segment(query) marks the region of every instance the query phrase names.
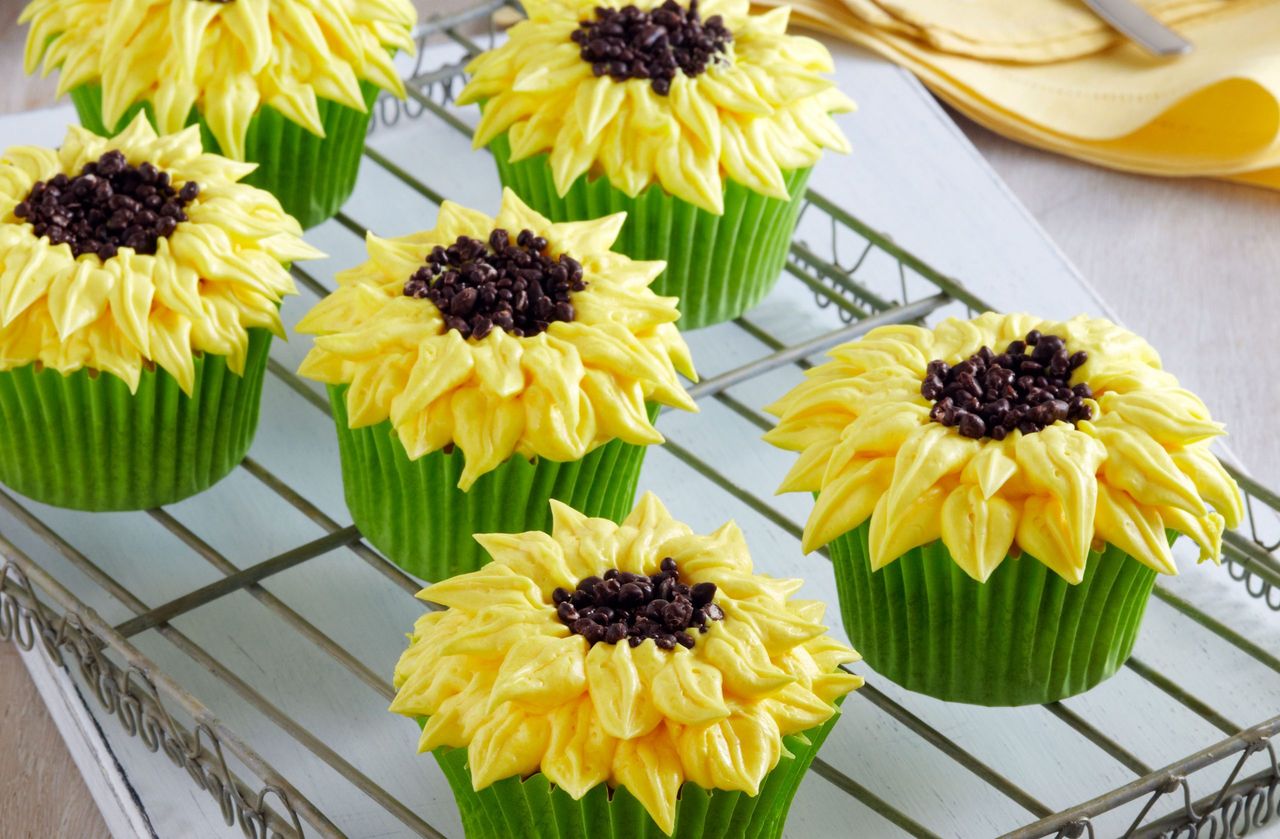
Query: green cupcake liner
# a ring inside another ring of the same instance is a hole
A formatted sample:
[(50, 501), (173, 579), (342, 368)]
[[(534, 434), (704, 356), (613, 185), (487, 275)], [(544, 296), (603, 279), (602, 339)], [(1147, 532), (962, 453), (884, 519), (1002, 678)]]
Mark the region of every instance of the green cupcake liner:
[(228, 474), (245, 457), (255, 433), (271, 333), (252, 328), (243, 376), (229, 370), (224, 357), (205, 354), (195, 360), (195, 384), (191, 397), (183, 393), (176, 379), (162, 369), (143, 370), (136, 393), (131, 394), (125, 381), (111, 374), (80, 370), (69, 375), (31, 365), (0, 373), (0, 412), (5, 428), (5, 444), (0, 447), (0, 481), (25, 496), (52, 505), (90, 511), (139, 510), (169, 504), (203, 491)]
[[(475, 792), (466, 762), (467, 749), (439, 749), (433, 752), (454, 793), (467, 839), (663, 839), (667, 837), (635, 797), (622, 787), (610, 791), (604, 784), (590, 789), (579, 801), (552, 784), (539, 772), (527, 778), (508, 778)], [(777, 766), (766, 776), (756, 797), (739, 791), (705, 790), (687, 781), (681, 788), (673, 839), (775, 839), (781, 835), (792, 800), (816, 754), (840, 715), (836, 713), (823, 725), (783, 739), (784, 753)]]
[(1083, 581), (1073, 586), (1030, 555), (1006, 559), (983, 584), (964, 574), (940, 540), (912, 550), (878, 571), (870, 571), (869, 521), (829, 543), (834, 566), (844, 626), (854, 646), (877, 673), (905, 688), (945, 700), (992, 706), (1038, 704), (1055, 701), (1086, 691), (1113, 674), (1130, 655), (1157, 573), (1114, 546), (1090, 553)]
[(532, 207), (555, 222), (587, 220), (622, 211), (629, 214), (613, 250), (639, 260), (666, 260), (667, 268), (651, 286), (657, 294), (680, 297), (680, 329), (689, 330), (733, 319), (756, 305), (772, 290), (782, 271), (801, 208), (811, 167), (784, 172), (790, 201), (770, 198), (729, 180), (726, 184), (723, 215), (716, 215), (670, 195), (654, 184), (633, 198), (612, 186), (607, 178), (582, 175), (562, 198), (557, 192), (546, 153), (511, 163), (509, 137), (504, 133), (491, 142), (501, 181)]
[[(246, 138), (246, 161), (258, 163), (258, 168), (242, 181), (273, 193), (287, 212), (298, 220), (305, 230), (334, 216), (353, 191), (371, 115), (379, 88), (367, 82), (360, 82), (367, 109), (364, 113), (329, 100), (318, 99), (319, 110), (326, 137), (318, 137), (269, 106), (262, 106), (250, 122)], [(78, 86), (69, 93), (83, 126), (101, 136), (112, 136), (123, 130), (144, 109), (154, 125), (150, 103), (139, 103), (131, 107), (113, 129), (106, 126), (103, 119), (101, 86), (95, 84)], [(204, 150), (221, 154), (221, 149), (200, 114), (194, 108), (186, 124), (200, 126)]]
[[(434, 581), (478, 569), (491, 560), (472, 534), (499, 532), (551, 531), (550, 499), (557, 499), (586, 515), (619, 521), (632, 510), (646, 447), (614, 440), (575, 462), (559, 462), (541, 458), (534, 464), (517, 455), (475, 481), (467, 493), (456, 487), (465, 464), (462, 453), (437, 451), (411, 461), (389, 422), (350, 430), (345, 397), (347, 385), (328, 387), (338, 437), (346, 500), (354, 521), (365, 537), (391, 560), (416, 577)], [(657, 406), (650, 406), (650, 420), (656, 419)]]

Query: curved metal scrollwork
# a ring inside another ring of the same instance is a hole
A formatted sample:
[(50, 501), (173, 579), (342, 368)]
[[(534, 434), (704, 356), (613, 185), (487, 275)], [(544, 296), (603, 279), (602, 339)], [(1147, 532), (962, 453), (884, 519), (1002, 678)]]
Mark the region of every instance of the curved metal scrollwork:
[[(1232, 578), (1243, 583), (1247, 592), (1252, 596), (1262, 600), (1271, 610), (1280, 611), (1280, 588), (1269, 579), (1263, 576), (1255, 566), (1256, 560), (1251, 556), (1224, 552), (1224, 557), (1228, 572)], [(1249, 537), (1257, 547), (1274, 557), (1280, 547), (1280, 540), (1267, 540), (1261, 535), (1254, 505), (1261, 506), (1262, 510), (1280, 514), (1280, 510), (1272, 510), (1265, 500), (1257, 498), (1250, 492), (1247, 486), (1242, 486), (1248, 522)]]
[[(1187, 777), (1176, 775), (1151, 792), (1137, 816), (1122, 835), (1126, 837), (1149, 837), (1161, 839), (1243, 839), (1280, 822), (1280, 766), (1277, 762), (1276, 744), (1264, 739), (1249, 743), (1240, 753), (1232, 771), (1220, 789), (1210, 797), (1194, 802)], [(1059, 826), (1054, 839), (1096, 839), (1095, 825), (1089, 817), (1081, 817)], [(1249, 758), (1260, 752), (1267, 752), (1270, 767), (1240, 783), (1235, 780)], [(1182, 800), (1181, 806), (1153, 822), (1148, 822), (1147, 817), (1160, 799), (1180, 793)]]
[(67, 670), (69, 660), (103, 711), (115, 717), (126, 734), (137, 739), (152, 753), (163, 752), (175, 766), (186, 771), (194, 783), (216, 801), (227, 826), (238, 827), (247, 839), (279, 839), (304, 835), (300, 820), (285, 790), (269, 783), (254, 794), (230, 772), (218, 735), (202, 722), (189, 734), (171, 718), (149, 676), (135, 665), (122, 670), (103, 655), (106, 644), (86, 627), (81, 617), (73, 613), (54, 618), (41, 604), (27, 578), (14, 562), (6, 562), (0, 570), (0, 641), (10, 641), (29, 652), (39, 640), (52, 659)]
[(1232, 578), (1243, 583), (1247, 592), (1252, 596), (1261, 600), (1272, 610), (1280, 611), (1280, 589), (1267, 580), (1257, 575), (1251, 567), (1253, 561), (1249, 558), (1241, 559), (1228, 555), (1224, 557), (1227, 570)]
[(1216, 809), (1174, 828), (1158, 834), (1161, 839), (1234, 839), (1250, 836), (1268, 826), (1273, 826), (1276, 820), (1280, 818), (1280, 776), (1246, 790), (1226, 797)]
[(1096, 839), (1093, 824), (1088, 818), (1072, 822), (1061, 829), (1056, 835), (1056, 839), (1079, 839), (1086, 836), (1090, 839)]

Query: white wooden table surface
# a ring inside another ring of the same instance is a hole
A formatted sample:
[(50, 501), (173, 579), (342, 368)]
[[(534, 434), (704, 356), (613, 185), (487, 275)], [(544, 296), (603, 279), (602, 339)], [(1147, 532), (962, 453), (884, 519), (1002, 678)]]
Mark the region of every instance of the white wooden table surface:
[[(1267, 276), (1278, 246), (1263, 233), (1280, 210), (1274, 195), (1210, 184), (1166, 184), (1101, 172), (1025, 151), (971, 129), (978, 142), (1035, 213), (1052, 228), (1122, 319), (1151, 338), (1169, 363), (1235, 431), (1234, 447), (1266, 483), (1278, 484), (1280, 460), (1268, 424), (1280, 405), (1263, 319), (1279, 308), (1280, 286)], [(1003, 307), (1060, 316), (1103, 309), (1063, 254), (931, 98), (901, 72), (853, 49), (838, 48), (840, 84), (860, 102), (861, 111), (842, 120), (856, 147), (852, 158), (826, 160), (813, 185), (928, 261)], [(225, 636), (214, 653), (354, 755), (371, 775), (384, 763), (411, 767), (421, 778), (380, 778), (454, 836), (458, 834), (448, 798), (422, 788), (439, 780), (429, 760), (404, 762), (413, 742), (370, 693), (313, 681), (314, 659), (300, 649), (291, 663), (261, 654), (251, 645), (273, 627), (238, 598), (183, 619), (184, 629)], [(1020, 812), (964, 772), (947, 770), (925, 783), (911, 773), (937, 762), (929, 748), (855, 703), (824, 755), (849, 772), (874, 759), (875, 790), (945, 835), (987, 835), (1014, 825)], [(1052, 804), (1064, 807), (1128, 779), (1116, 765), (1069, 737), (1039, 711), (995, 712), (939, 703), (897, 691), (892, 695)], [(182, 551), (162, 532), (139, 530), (136, 518), (106, 516), (89, 536), (74, 516), (38, 508), (42, 516), (71, 535), (153, 605), (213, 576), (209, 567), (184, 559), (157, 575), (155, 566)], [(1200, 724), (1124, 673), (1072, 706), (1108, 732), (1138, 733), (1142, 758), (1159, 766), (1214, 738)], [(159, 836), (222, 835), (213, 803), (105, 720), (103, 729), (137, 798), (135, 812), (108, 818), (118, 830), (140, 812)], [(398, 599), (389, 607), (377, 585), (338, 598), (334, 586), (294, 572), (267, 586), (314, 619), (343, 612), (343, 627), (332, 632), (387, 671), (413, 610)], [(298, 544), (295, 534), (268, 531), (280, 509), (254, 510), (253, 483), (238, 473), (197, 504), (178, 505), (174, 513), (199, 530), (207, 506), (246, 522), (243, 532), (202, 532), (239, 565)], [(332, 779), (305, 769), (271, 727), (153, 637), (141, 645), (246, 732), (307, 792), (323, 791)], [(492, 170), (432, 168), (427, 158), (465, 154), (465, 143), (438, 131), (382, 138), (380, 147), (457, 199), (490, 208), (496, 201)], [(859, 836), (896, 835), (883, 819), (811, 779), (804, 787), (787, 835), (822, 838), (857, 824)], [(306, 428), (263, 427), (252, 454), (301, 480), (311, 477), (321, 503), (345, 523), (331, 441), (306, 464), (286, 453), (291, 435), (332, 433), (308, 418)], [(799, 556), (793, 540), (753, 521), (746, 528), (759, 564), (773, 573), (804, 574), (813, 595), (833, 599), (829, 567)], [(351, 213), (387, 235), (431, 226), (431, 205), (385, 207), (381, 170), (367, 167)], [(1197, 671), (1239, 664), (1211, 638), (1171, 636), (1155, 604), (1139, 651), (1167, 666), (1190, 654), (1210, 658), (1190, 666)], [(669, 455), (654, 452), (644, 476), (695, 526), (707, 528), (742, 510), (718, 501), (699, 506), (698, 488), (658, 477)], [(69, 111), (63, 110), (0, 120), (0, 145), (59, 142)], [(1233, 700), (1228, 687), (1208, 688), (1210, 698), (1249, 722), (1280, 706), (1280, 679), (1260, 678), (1258, 695)], [(1220, 609), (1251, 609), (1212, 568), (1187, 568), (1178, 593), (1204, 596)], [(314, 236), (335, 257), (316, 271), (324, 278), (360, 257), (358, 244), (326, 224)], [(786, 459), (759, 447), (741, 465), (741, 479), (756, 489), (775, 482)], [(664, 428), (674, 440), (712, 445), (706, 424), (728, 420), (711, 404), (698, 419), (672, 418)], [(732, 351), (709, 332), (692, 337), (703, 373), (735, 366)], [(265, 401), (264, 422), (292, 420), (294, 408), (276, 383)], [(1274, 614), (1258, 614), (1251, 626), (1271, 648), (1280, 648)], [(335, 794), (330, 815), (361, 822), (359, 801)], [(791, 302), (783, 296), (762, 309), (762, 317), (787, 320)], [(350, 569), (335, 558), (306, 568), (341, 578)], [(286, 363), (299, 358), (307, 342), (298, 338), (276, 355)], [(977, 799), (983, 803), (981, 819), (952, 822)], [(314, 301), (303, 298), (285, 306), (291, 323)], [(779, 504), (788, 515), (802, 517), (806, 503), (796, 498)], [(90, 785), (111, 807), (110, 782), (98, 777)], [(395, 823), (370, 816), (369, 827), (397, 836)], [(116, 604), (95, 602), (113, 621), (128, 616)], [(786, 387), (792, 377), (779, 374), (760, 388)], [(369, 733), (357, 737), (347, 729), (355, 716)], [(55, 714), (68, 732), (76, 730), (66, 714)], [(0, 516), (5, 533), (18, 527)]]

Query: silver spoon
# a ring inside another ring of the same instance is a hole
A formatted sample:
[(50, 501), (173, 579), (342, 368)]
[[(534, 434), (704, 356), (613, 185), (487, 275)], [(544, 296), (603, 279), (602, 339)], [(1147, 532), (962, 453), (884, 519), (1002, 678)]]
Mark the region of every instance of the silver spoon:
[(1092, 11), (1116, 30), (1152, 54), (1159, 56), (1174, 56), (1187, 54), (1193, 50), (1193, 44), (1162, 23), (1133, 0), (1082, 0)]

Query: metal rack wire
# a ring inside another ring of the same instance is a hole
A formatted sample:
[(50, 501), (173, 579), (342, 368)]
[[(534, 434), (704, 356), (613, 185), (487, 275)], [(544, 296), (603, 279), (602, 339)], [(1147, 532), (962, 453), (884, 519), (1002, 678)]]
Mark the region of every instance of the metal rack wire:
[[(420, 585), (363, 542), (357, 529), (334, 519), (303, 492), (251, 457), (239, 468), (321, 530), (324, 535), (245, 567), (239, 566), (165, 508), (144, 514), (217, 572), (215, 580), (154, 605), (145, 602), (20, 499), (0, 490), (0, 511), (35, 543), (70, 566), (94, 589), (125, 608), (133, 616), (113, 624), (88, 605), (86, 595), (18, 546), (18, 533), (0, 532), (0, 636), (28, 650), (38, 645), (72, 673), (109, 716), (214, 797), (225, 820), (248, 836), (345, 835), (337, 824), (188, 688), (169, 675), (137, 647), (138, 636), (151, 632), (188, 657), (267, 719), (313, 760), (322, 763), (414, 834), (439, 837), (445, 834), (285, 711), (173, 622), (236, 593), (245, 593), (369, 689), (390, 701), (391, 684), (264, 584), (271, 577), (345, 549), (410, 597)], [(1056, 702), (1043, 709), (1130, 772), (1131, 781), (1074, 807), (1056, 810), (877, 686), (874, 674), (854, 696), (950, 759), (944, 770), (963, 769), (1025, 812), (1025, 825), (1006, 835), (1020, 838), (1099, 836), (1098, 818), (1126, 807), (1135, 814), (1123, 835), (1181, 837), (1242, 835), (1280, 819), (1280, 766), (1277, 755), (1280, 716), (1260, 711), (1261, 721), (1243, 727), (1149, 662), (1134, 657), (1127, 669), (1223, 734), (1222, 739), (1164, 767), (1154, 768), (1076, 711)], [(946, 311), (979, 311), (992, 308), (956, 281), (935, 270), (811, 189), (804, 210), (809, 238), (794, 242), (785, 272), (812, 292), (815, 306), (837, 312), (839, 326), (796, 342), (781, 340), (748, 315), (731, 326), (765, 349), (749, 362), (706, 379), (690, 390), (695, 399), (714, 402), (761, 430), (772, 422), (735, 389), (778, 369), (808, 366), (813, 356), (881, 324), (919, 321)], [(437, 119), (466, 133), (470, 129), (449, 106), (462, 74), (463, 58), (481, 48), (472, 37), (493, 37), (492, 16), (506, 3), (492, 2), (422, 27), (421, 42), (446, 37), (464, 54), (443, 66), (413, 68), (408, 102), (379, 101), (374, 135), (406, 120)], [(1237, 472), (1247, 496), (1248, 527), (1225, 538), (1226, 563), (1232, 577), (1270, 611), (1280, 613), (1280, 537), (1276, 536), (1280, 497)], [(664, 450), (777, 529), (798, 537), (799, 524), (688, 445), (670, 440)], [(1200, 626), (1273, 673), (1280, 673), (1280, 655), (1160, 584), (1154, 594), (1187, 622)], [(812, 771), (909, 835), (934, 836), (933, 830), (850, 774), (820, 758)], [(365, 155), (409, 191), (438, 204), (441, 194), (371, 145)], [(327, 416), (329, 403), (276, 356), (268, 362), (275, 386), (283, 384)], [(299, 284), (318, 297), (330, 290), (314, 273), (294, 268)], [(1229, 765), (1225, 781), (1196, 796), (1207, 768)], [(344, 213), (337, 224), (362, 237), (366, 228)]]

